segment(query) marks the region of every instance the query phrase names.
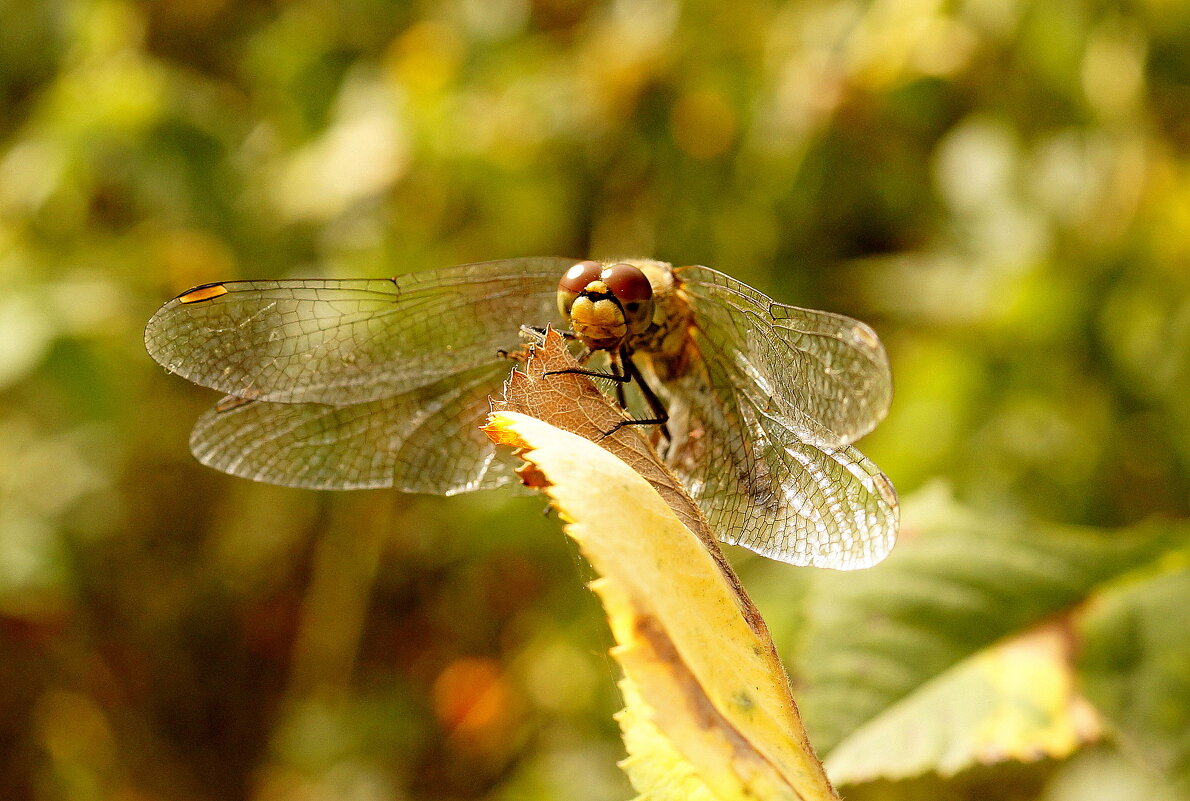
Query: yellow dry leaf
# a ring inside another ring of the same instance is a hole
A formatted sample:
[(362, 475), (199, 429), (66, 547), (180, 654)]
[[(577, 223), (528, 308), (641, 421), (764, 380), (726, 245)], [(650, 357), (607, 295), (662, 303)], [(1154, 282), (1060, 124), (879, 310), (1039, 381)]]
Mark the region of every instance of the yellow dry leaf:
[(600, 577), (591, 584), (604, 605), (617, 644), (612, 653), (623, 668), (626, 708), (620, 717), (630, 755), (624, 766), (637, 789), (651, 798), (698, 799), (801, 799), (838, 800), (807, 740), (786, 677), (762, 621), (744, 612), (752, 608), (721, 556), (708, 549), (709, 544), (686, 527), (654, 487), (620, 458), (589, 440), (518, 412), (494, 412), (487, 429), (494, 440), (518, 447), (567, 523), (566, 529)]

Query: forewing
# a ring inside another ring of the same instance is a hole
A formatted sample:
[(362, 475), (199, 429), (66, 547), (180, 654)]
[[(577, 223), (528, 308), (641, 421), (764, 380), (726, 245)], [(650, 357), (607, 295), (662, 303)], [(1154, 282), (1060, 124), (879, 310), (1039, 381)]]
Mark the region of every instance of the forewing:
[(197, 288), (166, 303), (147, 324), (144, 341), (150, 353), (162, 366), (192, 381), (241, 398), (280, 403), (359, 404), (381, 400), (494, 361), (498, 349), (517, 347), (519, 326), (559, 324), (556, 300), (557, 281), (574, 260), (561, 258), (530, 258), (480, 263), (401, 276), (393, 279), (238, 281)]
[(513, 365), (504, 359), (398, 394), (342, 406), (313, 403), (286, 404), (229, 397), (199, 418), (191, 438), (191, 450), (202, 463), (240, 477), (287, 486), (321, 489), (397, 488), (404, 491), (449, 494), (498, 486), (514, 481), (511, 469), (497, 457), (493, 444), (480, 430), (490, 408), (489, 395), (498, 394)]
[(675, 269), (675, 275), (693, 313), (695, 325), (705, 340), (714, 344), (732, 375), (772, 402), (770, 413), (785, 418), (801, 439), (829, 449), (849, 444), (873, 429), (886, 413), (892, 396), (891, 376), (886, 354), (875, 332), (866, 324), (841, 315), (777, 303), (761, 293), (713, 269), (695, 266)]

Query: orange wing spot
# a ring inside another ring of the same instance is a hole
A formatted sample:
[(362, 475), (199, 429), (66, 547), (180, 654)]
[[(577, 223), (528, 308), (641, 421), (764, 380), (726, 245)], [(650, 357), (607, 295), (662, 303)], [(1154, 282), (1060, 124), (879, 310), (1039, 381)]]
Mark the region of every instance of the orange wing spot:
[(184, 304), (200, 302), (210, 300), (228, 293), (228, 289), (222, 284), (210, 284), (195, 288), (179, 296), (178, 301)]

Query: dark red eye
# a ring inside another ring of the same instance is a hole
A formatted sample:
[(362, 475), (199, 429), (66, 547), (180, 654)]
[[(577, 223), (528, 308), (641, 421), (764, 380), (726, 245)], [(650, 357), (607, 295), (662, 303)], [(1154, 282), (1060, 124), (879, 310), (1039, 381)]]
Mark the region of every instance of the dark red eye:
[(641, 270), (631, 264), (623, 263), (617, 263), (602, 271), (602, 280), (624, 307), (631, 303), (649, 301), (652, 297), (652, 288), (648, 279)]
[(583, 292), (589, 283), (600, 279), (603, 268), (602, 264), (596, 261), (589, 260), (577, 263), (566, 272), (559, 283), (559, 290), (577, 295)]

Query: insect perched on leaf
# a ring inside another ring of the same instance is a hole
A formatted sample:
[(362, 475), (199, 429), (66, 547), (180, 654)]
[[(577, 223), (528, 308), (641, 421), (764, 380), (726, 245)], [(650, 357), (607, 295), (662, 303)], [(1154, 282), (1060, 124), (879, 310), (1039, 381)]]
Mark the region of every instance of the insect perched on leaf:
[(793, 564), (849, 569), (866, 567), (884, 558), (897, 536), (897, 499), (889, 479), (851, 445), (883, 419), (892, 395), (886, 354), (872, 328), (845, 316), (784, 305), (713, 269), (640, 260), (603, 263), (559, 258), (526, 258), (472, 264), (385, 279), (238, 281), (199, 286), (166, 303), (148, 323), (144, 340), (151, 356), (170, 371), (227, 395), (196, 423), (190, 446), (200, 462), (233, 475), (288, 486), (327, 489), (394, 487), (405, 491), (450, 494), (514, 483), (515, 475), (480, 428), (511, 367), (507, 355), (521, 344), (522, 326), (569, 328), (593, 374), (611, 376), (621, 406), (630, 405), (624, 387), (637, 386), (650, 416), (632, 422), (657, 425), (654, 442), (723, 540)]

